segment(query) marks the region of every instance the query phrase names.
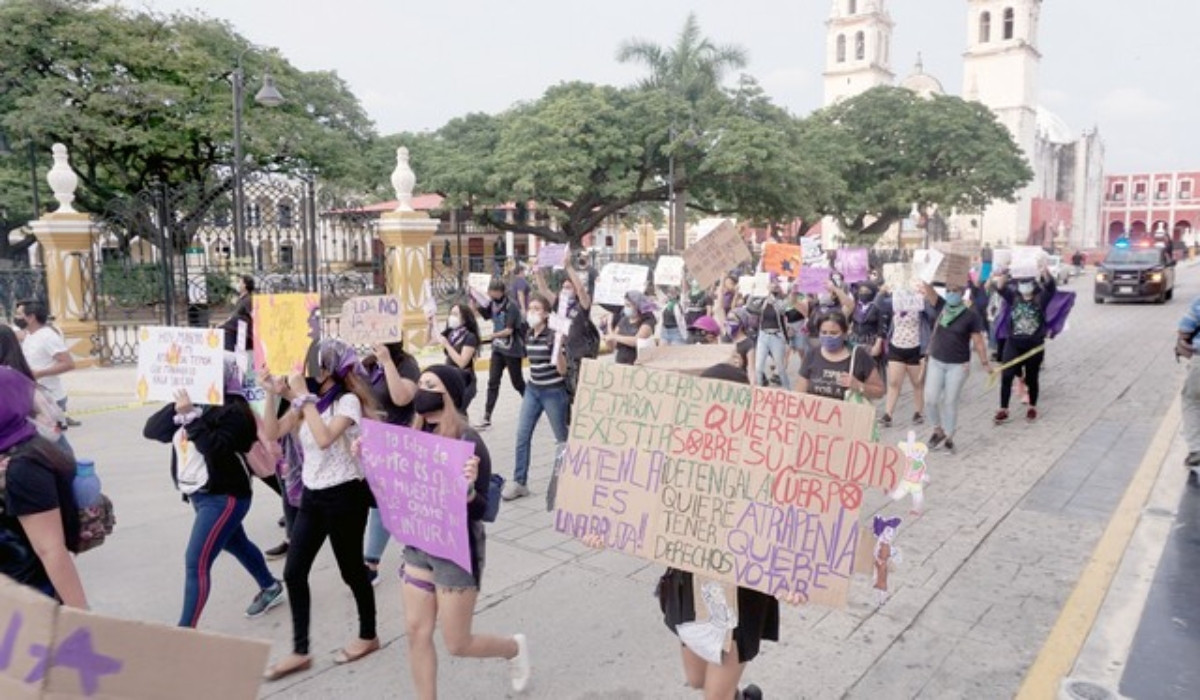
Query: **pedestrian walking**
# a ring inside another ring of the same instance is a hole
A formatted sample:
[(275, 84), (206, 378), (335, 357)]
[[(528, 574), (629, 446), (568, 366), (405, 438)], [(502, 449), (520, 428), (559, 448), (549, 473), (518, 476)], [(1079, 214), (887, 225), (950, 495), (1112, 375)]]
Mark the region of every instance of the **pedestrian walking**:
[(26, 323), (26, 335), (22, 345), (23, 352), (36, 382), (46, 389), (61, 409), (67, 411), (68, 397), (60, 375), (75, 369), (75, 362), (58, 331), (48, 325), (49, 318), (47, 306), (41, 301), (28, 301), (23, 304), (24, 319)]
[(897, 404), (906, 379), (911, 387), (913, 396), (913, 408), (912, 425), (924, 424), (925, 397), (923, 373), (931, 328), (931, 322), (936, 313), (923, 296), (913, 294), (907, 290), (902, 290), (902, 295), (918, 301), (920, 306), (907, 306), (897, 312), (895, 305), (897, 296), (891, 293), (881, 294), (877, 302), (882, 312), (891, 318), (887, 336), (887, 367), (886, 378), (887, 390), (884, 415), (879, 420), (881, 427), (891, 427)]
[(70, 607), (87, 610), (88, 604), (83, 585), (71, 554), (79, 548), (79, 512), (73, 492), (75, 465), (63, 452), (39, 434), (30, 417), (34, 409), (35, 384), (20, 372), (7, 366), (0, 369), (0, 447), (0, 550), (0, 574), (36, 589)]
[(1190, 468), (1200, 467), (1200, 296), (1192, 301), (1187, 312), (1179, 322), (1177, 331), (1178, 335), (1175, 349), (1176, 359), (1182, 358), (1188, 360), (1188, 369), (1181, 393), (1182, 423), (1183, 435), (1187, 450), (1185, 465)]
[(660, 339), (664, 345), (675, 346), (686, 344), (687, 324), (680, 295), (679, 287), (669, 286), (665, 288), (667, 302), (662, 312)]
[(630, 291), (625, 296), (625, 301), (620, 318), (610, 319), (608, 332), (604, 339), (610, 349), (615, 352), (615, 362), (619, 364), (634, 365), (637, 359), (639, 349), (654, 345), (655, 303), (640, 292)]
[[(335, 654), (334, 663), (351, 663), (379, 649), (380, 645), (376, 632), (376, 603), (364, 560), (363, 541), (372, 497), (357, 458), (351, 453), (350, 444), (358, 436), (360, 419), (377, 415), (373, 397), (364, 380), (355, 373), (360, 364), (353, 348), (340, 340), (324, 339), (311, 347), (305, 377), (294, 375), (284, 382), (265, 373), (259, 378), (269, 397), (263, 431), (269, 440), (294, 433), (301, 452), (302, 463), (289, 465), (301, 472), (303, 488), (283, 574), (292, 612), (293, 652), (267, 670), (266, 678), (273, 681), (312, 667), (309, 636), (311, 601), (308, 579), (314, 560), (328, 537), (342, 578), (354, 595), (359, 625), (359, 634)], [(272, 399), (282, 394), (291, 402), (291, 410), (277, 420)]]
[(846, 317), (837, 311), (826, 315), (819, 328), (819, 347), (810, 350), (801, 366), (797, 391), (840, 400), (845, 399), (848, 392), (854, 392), (870, 400), (878, 400), (884, 396), (884, 385), (874, 361), (866, 348), (850, 346), (848, 342), (849, 323)]
[[(75, 459), (74, 452), (65, 435), (68, 428), (67, 416), (44, 387), (35, 386), (33, 419), (40, 435), (53, 443), (63, 451), (73, 464)], [(36, 384), (32, 371), (27, 362), (15, 331), (7, 326), (0, 325), (0, 365), (15, 370)]]
[(513, 500), (529, 495), (528, 479), (533, 433), (544, 412), (547, 417), (559, 448), (567, 442), (567, 409), (569, 400), (566, 389), (567, 360), (565, 352), (560, 349), (558, 355), (553, 355), (556, 344), (555, 334), (548, 326), (550, 303), (540, 295), (536, 295), (531, 299), (528, 320), (528, 331), (525, 342), (530, 366), (530, 376), (522, 402), (518, 421), (514, 477), (504, 487), (503, 496), (505, 500)]
[[(464, 477), (468, 482), (467, 501), (468, 535), (472, 564), (470, 572), (449, 560), (434, 556), (416, 547), (406, 545), (401, 573), (406, 635), (410, 668), (418, 700), (434, 700), (437, 696), (437, 653), (433, 638), (435, 628), (440, 625), (444, 646), (452, 656), (471, 658), (500, 658), (508, 660), (511, 686), (517, 693), (525, 690), (531, 678), (531, 663), (526, 635), (517, 634), (507, 637), (474, 634), (472, 627), (486, 558), (486, 536), (483, 518), (488, 506), (487, 497), (492, 471), (490, 454), (480, 435), (466, 424), (457, 409), (465, 391), (460, 371), (443, 365), (430, 367), (421, 375), (415, 402), (416, 416), (414, 429), (452, 439), (468, 441), (474, 444), (474, 453), (464, 466)], [(536, 313), (537, 296), (531, 298), (531, 314)], [(529, 396), (537, 391), (536, 384), (531, 384)]]
[(992, 372), (984, 336), (984, 323), (980, 314), (972, 312), (965, 303), (963, 286), (948, 286), (943, 300), (930, 285), (923, 285), (923, 293), (937, 313), (930, 339), (924, 380), (927, 413), (934, 430), (927, 443), (931, 450), (943, 445), (952, 454), (955, 450), (954, 436), (956, 431), (958, 404), (969, 373), (971, 344), (974, 344), (980, 363), (986, 372)]
[[(239, 352), (249, 348), (253, 348), (253, 296), (256, 286), (255, 278), (250, 275), (243, 275), (238, 282), (238, 296), (233, 310), (221, 327), (224, 331), (225, 337), (225, 347), (227, 351)], [(245, 347), (237, 347), (237, 339), (239, 335), (239, 327), (244, 324)]]
[[(567, 330), (565, 338), (560, 335), (558, 339), (566, 351), (567, 371), (565, 378), (565, 386), (569, 400), (566, 419), (570, 424), (570, 408), (573, 401), (583, 360), (598, 358), (602, 338), (600, 331), (591, 319), (592, 296), (581, 274), (588, 272), (585, 268), (578, 271), (567, 265), (565, 269), (566, 278), (562, 280), (559, 293), (553, 304), (553, 315), (567, 319)], [(534, 276), (538, 291), (547, 299), (554, 298), (541, 270)], [(586, 255), (580, 254), (577, 264), (583, 265), (587, 260)]]
[(520, 309), (507, 297), (504, 283), (497, 279), (489, 285), (489, 303), (478, 309), (481, 316), (493, 324), (491, 344), (492, 349), (484, 417), (479, 424), (480, 429), (490, 428), (492, 415), (499, 396), (500, 385), (504, 374), (507, 370), (513, 388), (523, 396), (526, 388), (522, 370), (522, 365), (525, 354), (521, 329), (522, 322)]
[(245, 458), (257, 439), (256, 420), (243, 392), (244, 384), (236, 355), (227, 352), (224, 364), (225, 400), (220, 406), (196, 407), (185, 390), (177, 391), (174, 404), (168, 404), (147, 419), (143, 432), (144, 438), (171, 445), (171, 474), (176, 487), (194, 510), (193, 524), (185, 552), (185, 581), (183, 603), (178, 626), (197, 628), (212, 587), (212, 568), (216, 558), (222, 551), (230, 552), (255, 581), (258, 590), (244, 615), (255, 619), (283, 602), (284, 588), (267, 567), (263, 553), (249, 538), (242, 524), (252, 504), (252, 485)]
[(518, 264), (514, 267), (513, 276), (509, 289), (510, 297), (516, 304), (519, 309), (523, 312), (527, 311), (529, 298), (531, 292), (531, 288), (526, 277), (526, 269), (524, 265)]
[(468, 304), (460, 302), (452, 306), (447, 317), (447, 324), (440, 336), (440, 343), (444, 351), (447, 365), (456, 367), (463, 371), (466, 385), (463, 403), (459, 408), (465, 415), (477, 393), (477, 381), (475, 367), (475, 361), (480, 343), (480, 333), (476, 315)]
[(1015, 379), (1021, 378), (1028, 396), (1027, 420), (1031, 422), (1038, 418), (1038, 402), (1040, 394), (1040, 370), (1044, 360), (1048, 326), (1047, 322), (1048, 310), (1056, 292), (1056, 282), (1044, 267), (1037, 278), (1011, 281), (1004, 275), (994, 276), (992, 282), (996, 291), (1004, 300), (1009, 311), (1002, 321), (1006, 340), (1001, 358), (1002, 373), (1001, 378), (1000, 407), (994, 417), (994, 423), (998, 425), (1009, 421), (1009, 407)]

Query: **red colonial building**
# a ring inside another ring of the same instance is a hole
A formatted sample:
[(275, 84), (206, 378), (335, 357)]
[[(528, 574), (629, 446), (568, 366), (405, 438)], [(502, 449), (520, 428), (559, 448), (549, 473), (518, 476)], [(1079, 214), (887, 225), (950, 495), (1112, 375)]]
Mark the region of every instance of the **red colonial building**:
[(1136, 237), (1151, 236), (1158, 232), (1169, 234), (1176, 241), (1190, 246), (1196, 243), (1196, 230), (1200, 223), (1200, 170), (1141, 174), (1106, 176), (1102, 214), (1108, 242), (1122, 236)]

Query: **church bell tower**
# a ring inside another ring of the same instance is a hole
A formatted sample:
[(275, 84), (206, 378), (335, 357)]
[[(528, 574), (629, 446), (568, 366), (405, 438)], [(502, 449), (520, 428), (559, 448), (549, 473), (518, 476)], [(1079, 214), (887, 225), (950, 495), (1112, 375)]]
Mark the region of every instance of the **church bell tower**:
[(890, 40), (894, 24), (886, 11), (885, 0), (834, 0), (827, 24), (827, 50), (824, 93), (824, 104), (828, 106), (844, 99), (864, 92), (875, 86), (892, 84), (894, 76), (890, 68)]

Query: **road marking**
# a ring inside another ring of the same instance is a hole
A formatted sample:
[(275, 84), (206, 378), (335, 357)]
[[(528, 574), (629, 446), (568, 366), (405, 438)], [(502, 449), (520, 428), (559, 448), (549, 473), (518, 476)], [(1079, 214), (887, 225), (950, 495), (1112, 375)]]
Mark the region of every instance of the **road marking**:
[(150, 405), (156, 402), (133, 402), (129, 403), (85, 409), (71, 409), (67, 411), (68, 415), (73, 417), (119, 411), (122, 410), (130, 410), (139, 408)]
[(1164, 417), (1141, 462), (1094, 551), (1037, 657), (1028, 672), (1016, 697), (1020, 700), (1039, 700), (1056, 697), (1061, 681), (1069, 675), (1096, 619), (1159, 474), (1178, 428), (1181, 415), (1181, 402), (1177, 397)]

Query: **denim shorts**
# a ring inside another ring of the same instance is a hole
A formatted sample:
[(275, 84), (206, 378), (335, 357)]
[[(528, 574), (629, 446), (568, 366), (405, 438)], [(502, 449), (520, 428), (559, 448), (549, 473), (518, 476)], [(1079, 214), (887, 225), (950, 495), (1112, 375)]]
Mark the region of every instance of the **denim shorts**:
[(480, 589), (484, 564), (485, 541), (483, 522), (473, 521), (468, 525), (471, 529), (470, 536), (474, 543), (474, 551), (475, 567), (478, 577), (452, 561), (431, 555), (412, 546), (404, 546), (403, 557), (406, 566), (431, 572), (435, 588), (453, 590)]

